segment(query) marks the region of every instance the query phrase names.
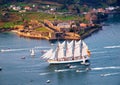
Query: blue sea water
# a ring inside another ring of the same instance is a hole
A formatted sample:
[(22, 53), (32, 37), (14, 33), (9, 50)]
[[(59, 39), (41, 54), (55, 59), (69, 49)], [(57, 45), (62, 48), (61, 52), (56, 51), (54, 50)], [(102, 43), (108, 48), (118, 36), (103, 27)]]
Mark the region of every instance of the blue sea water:
[[(88, 45), (90, 50), (91, 50), (91, 56), (90, 61), (91, 65), (90, 66), (86, 66), (74, 65), (70, 68), (64, 68), (61, 66), (52, 66), (48, 64), (48, 63), (41, 59), (42, 52), (40, 51), (45, 50), (46, 50), (54, 46), (49, 41), (45, 40), (38, 40), (32, 39), (22, 38), (13, 33), (0, 33), (0, 50), (3, 50), (3, 52), (0, 52), (0, 67), (2, 67), (2, 71), (0, 71), (0, 85), (120, 85), (120, 32), (120, 17), (118, 16), (114, 16), (106, 22), (105, 23), (110, 25), (106, 26), (103, 26), (103, 29), (89, 37), (84, 40), (87, 44)], [(35, 56), (30, 56), (30, 52), (31, 48), (35, 50)], [(50, 83), (45, 82), (50, 79)], [(86, 68), (91, 68), (87, 71)]]

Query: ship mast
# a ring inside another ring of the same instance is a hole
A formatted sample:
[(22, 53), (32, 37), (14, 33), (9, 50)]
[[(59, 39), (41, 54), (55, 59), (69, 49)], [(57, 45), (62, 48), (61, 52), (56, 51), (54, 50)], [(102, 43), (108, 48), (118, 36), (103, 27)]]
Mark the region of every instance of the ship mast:
[(73, 42), (73, 55), (72, 60), (74, 60), (75, 52), (75, 39)]
[(67, 56), (68, 45), (67, 44), (67, 40), (65, 40), (65, 56)]
[(86, 62), (85, 63), (85, 59), (84, 55), (82, 55), (83, 46), (83, 42), (81, 38), (81, 43), (80, 48), (81, 46), (80, 51), (80, 58), (84, 61), (80, 64), (85, 64)]
[(59, 41), (59, 34), (57, 34), (57, 42), (58, 42), (57, 46), (56, 57), (57, 62), (58, 61), (58, 57), (59, 47), (60, 49), (59, 44), (60, 46)]
[(82, 52), (83, 42), (81, 38), (80, 49), (80, 58), (82, 58)]
[(59, 41), (58, 43), (57, 47), (56, 58), (57, 62), (58, 61), (58, 57), (59, 47)]
[(73, 45), (73, 55), (72, 60), (74, 60), (75, 50), (75, 33), (76, 29), (74, 32), (74, 34)]

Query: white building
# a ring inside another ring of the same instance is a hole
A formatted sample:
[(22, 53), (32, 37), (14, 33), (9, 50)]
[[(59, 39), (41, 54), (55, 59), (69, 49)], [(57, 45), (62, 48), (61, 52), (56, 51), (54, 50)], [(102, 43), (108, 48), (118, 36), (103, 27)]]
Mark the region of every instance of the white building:
[(70, 24), (65, 22), (57, 24), (57, 27), (62, 28), (70, 28)]

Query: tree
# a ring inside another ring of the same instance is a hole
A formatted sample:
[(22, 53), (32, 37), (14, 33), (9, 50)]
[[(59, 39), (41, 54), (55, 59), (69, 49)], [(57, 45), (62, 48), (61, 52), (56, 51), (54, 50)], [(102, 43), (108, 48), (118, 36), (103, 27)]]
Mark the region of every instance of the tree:
[(106, 0), (106, 3), (109, 5), (115, 4), (117, 1), (118, 0)]

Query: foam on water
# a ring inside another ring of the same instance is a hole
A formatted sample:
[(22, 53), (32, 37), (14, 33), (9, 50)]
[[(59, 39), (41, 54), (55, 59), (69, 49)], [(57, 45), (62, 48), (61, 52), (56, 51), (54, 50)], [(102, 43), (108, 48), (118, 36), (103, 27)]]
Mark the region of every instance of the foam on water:
[(107, 51), (100, 51), (96, 52), (91, 52), (91, 54), (100, 54), (107, 53)]
[(61, 69), (57, 70), (53, 70), (56, 72), (63, 72), (71, 70), (69, 69)]
[(47, 48), (52, 48), (50, 47), (44, 47), (36, 46), (33, 48), (42, 48), (40, 49)]
[(120, 66), (112, 66), (108, 67), (103, 67), (91, 68), (91, 70), (100, 70), (113, 69), (120, 69)]
[[(51, 47), (42, 47), (36, 46), (38, 47), (28, 48), (15, 48), (17, 49), (12, 48), (4, 49), (0, 49), (0, 52), (6, 52), (19, 51), (23, 51), (28, 50), (28, 51), (32, 49), (39, 49), (40, 48), (42, 52), (42, 48), (43, 49), (47, 49)], [(48, 50), (44, 50), (46, 51)]]
[(6, 52), (17, 51), (21, 51), (30, 50), (30, 48), (19, 48), (21, 49), (17, 48), (19, 49), (1, 49), (0, 51), (2, 52)]
[(90, 49), (90, 51), (96, 51), (98, 49)]
[(22, 72), (31, 73), (38, 73), (40, 71), (36, 70), (25, 70)]
[(77, 68), (79, 66), (75, 66), (72, 65), (68, 68), (74, 69), (72, 68)]
[(41, 73), (38, 75), (47, 75), (51, 73), (47, 72), (45, 73)]
[(77, 73), (86, 72), (86, 70), (76, 70)]
[(110, 49), (113, 48), (120, 48), (120, 45), (114, 45), (112, 46), (105, 46), (104, 48)]
[(116, 75), (120, 74), (120, 72), (116, 73), (112, 73), (102, 74), (99, 76), (109, 76)]

